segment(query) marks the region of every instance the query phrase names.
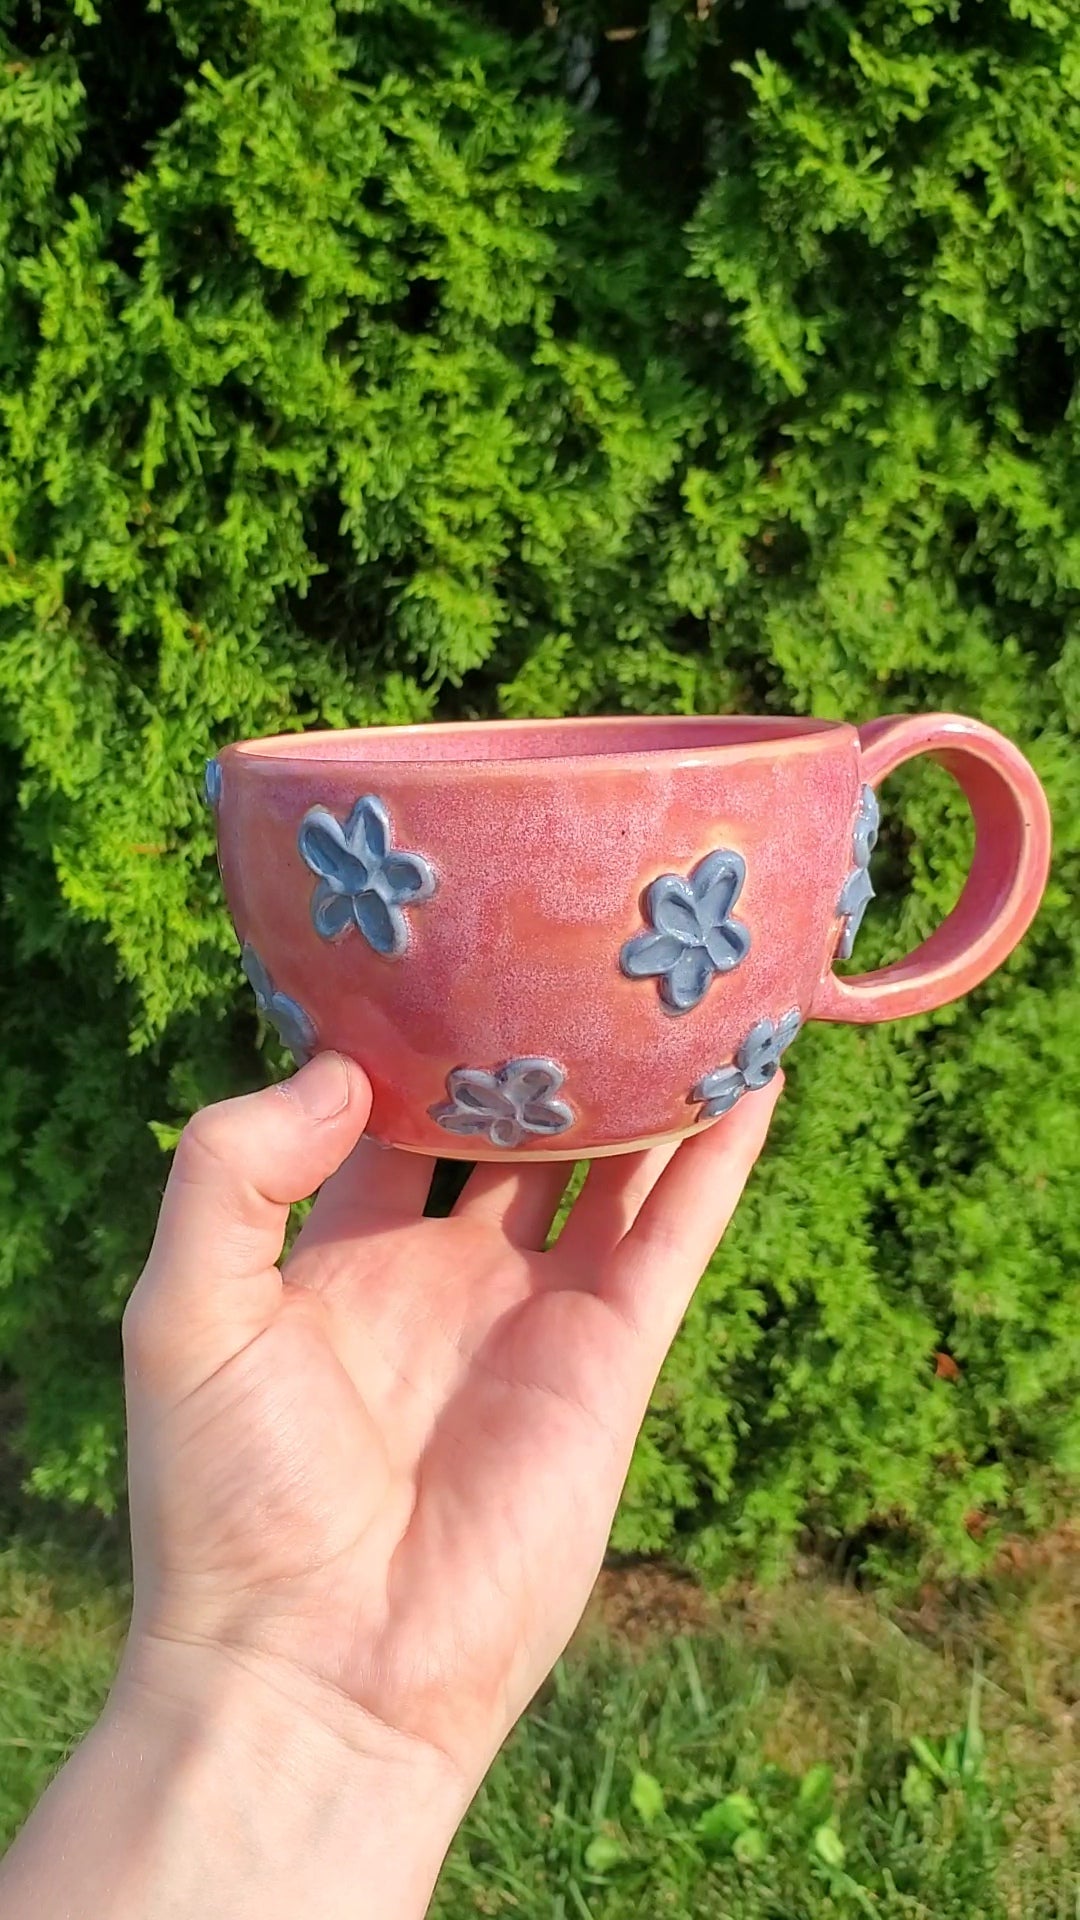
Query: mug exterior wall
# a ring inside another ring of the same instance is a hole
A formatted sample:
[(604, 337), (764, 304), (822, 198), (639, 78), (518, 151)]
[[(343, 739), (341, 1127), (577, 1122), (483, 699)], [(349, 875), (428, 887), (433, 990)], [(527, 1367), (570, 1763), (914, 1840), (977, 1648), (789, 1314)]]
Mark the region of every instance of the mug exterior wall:
[[(589, 1156), (687, 1132), (706, 1116), (697, 1090), (704, 1077), (730, 1064), (757, 1023), (809, 1014), (842, 930), (838, 904), (852, 868), (852, 836), (860, 799), (859, 741), (855, 728), (839, 726), (727, 746), (487, 762), (364, 759), (360, 735), (341, 759), (284, 752), (260, 754), (257, 742), (224, 749), (214, 766), (221, 870), (238, 937), (258, 965), (263, 996), (296, 1006), (313, 1046), (338, 1048), (361, 1062), (375, 1089), (369, 1133), (379, 1141), (433, 1155), (479, 1159)], [(406, 948), (396, 956), (377, 952), (356, 924), (326, 939), (313, 926), (312, 903), (320, 878), (301, 855), (297, 836), (309, 809), (325, 809), (341, 824), (367, 794), (383, 803), (394, 850), (419, 856), (435, 880), (430, 896), (402, 906)], [(683, 1012), (665, 1005), (660, 977), (629, 977), (619, 962), (627, 943), (650, 931), (648, 891), (662, 874), (686, 876), (717, 850), (740, 855), (746, 873), (729, 913), (749, 935), (748, 951)], [(554, 1063), (564, 1076), (548, 1107), (573, 1119), (550, 1136), (531, 1133), (511, 1150), (445, 1130), (434, 1115), (448, 1104), (448, 1077), (461, 1068), (494, 1073), (514, 1061)]]

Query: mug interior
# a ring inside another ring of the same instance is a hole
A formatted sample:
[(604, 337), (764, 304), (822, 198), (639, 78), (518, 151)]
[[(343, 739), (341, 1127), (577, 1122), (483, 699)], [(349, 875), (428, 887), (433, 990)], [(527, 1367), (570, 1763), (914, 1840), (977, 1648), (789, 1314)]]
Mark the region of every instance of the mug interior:
[(424, 725), (287, 734), (239, 743), (232, 751), (251, 759), (383, 763), (455, 762), (470, 763), (577, 760), (609, 756), (642, 756), (776, 745), (845, 730), (845, 724), (799, 717), (687, 716), (619, 716), (570, 719), (433, 723)]

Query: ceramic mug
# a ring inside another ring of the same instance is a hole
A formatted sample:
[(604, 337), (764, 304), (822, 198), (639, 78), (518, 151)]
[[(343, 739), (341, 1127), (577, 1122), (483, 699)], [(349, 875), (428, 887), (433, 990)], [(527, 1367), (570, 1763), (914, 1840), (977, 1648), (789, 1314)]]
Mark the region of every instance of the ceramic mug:
[[(863, 728), (803, 719), (651, 717), (439, 725), (290, 735), (229, 745), (206, 769), (225, 891), (259, 1007), (298, 1058), (332, 1047), (362, 1062), (375, 1090), (369, 1132), (378, 1141), (432, 1156), (581, 1159), (633, 1149), (695, 1131), (767, 1081), (805, 1020), (869, 1022), (925, 1011), (958, 997), (984, 979), (1018, 943), (1037, 909), (1047, 874), (1051, 831), (1045, 797), (1032, 767), (1006, 738), (970, 718), (933, 715), (880, 719)], [(975, 819), (975, 852), (962, 896), (951, 914), (914, 953), (874, 973), (840, 978), (832, 962), (848, 954), (871, 889), (868, 870), (879, 818), (875, 787), (902, 763), (924, 752), (944, 765), (963, 787)]]

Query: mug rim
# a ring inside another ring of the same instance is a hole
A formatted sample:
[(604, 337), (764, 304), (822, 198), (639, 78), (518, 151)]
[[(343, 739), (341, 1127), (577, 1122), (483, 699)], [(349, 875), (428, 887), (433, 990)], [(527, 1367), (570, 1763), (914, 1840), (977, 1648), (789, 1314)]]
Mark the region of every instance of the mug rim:
[[(852, 723), (802, 716), (613, 714), (557, 718), (427, 722), (393, 726), (296, 731), (235, 741), (219, 750), (219, 759), (234, 759), (247, 766), (305, 772), (321, 766), (344, 769), (358, 765), (427, 774), (521, 772), (529, 768), (603, 769), (614, 761), (638, 766), (689, 767), (714, 764), (719, 758), (764, 758), (778, 751), (811, 753), (836, 743), (842, 735), (857, 740), (859, 731)], [(530, 744), (529, 751), (469, 753), (468, 744), (482, 739)], [(454, 752), (425, 751), (437, 744), (454, 745)], [(650, 733), (663, 736), (654, 746), (647, 743)], [(559, 738), (591, 743), (558, 745)], [(671, 738), (672, 730), (686, 741)]]

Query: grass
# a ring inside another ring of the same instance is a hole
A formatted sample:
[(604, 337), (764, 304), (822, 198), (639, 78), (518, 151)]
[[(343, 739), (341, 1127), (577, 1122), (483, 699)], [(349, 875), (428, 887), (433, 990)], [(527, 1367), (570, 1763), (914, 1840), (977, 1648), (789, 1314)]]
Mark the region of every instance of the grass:
[(634, 1649), (594, 1630), (562, 1666), (490, 1776), (447, 1867), (436, 1910), (442, 1920), (474, 1913), (566, 1920), (629, 1920), (629, 1916), (695, 1915), (704, 1920), (805, 1920), (846, 1915), (919, 1920), (1077, 1920), (1080, 1915), (1080, 1789), (1071, 1704), (1080, 1641), (1074, 1615), (1075, 1563), (933, 1616), (889, 1617), (871, 1598), (816, 1582), (694, 1613), (690, 1627)]
[(53, 1772), (96, 1715), (108, 1689), (123, 1641), (127, 1597), (112, 1564), (91, 1548), (77, 1557), (67, 1542), (62, 1548), (39, 1540), (16, 1539), (0, 1549), (0, 1849), (5, 1845)]
[[(766, 1596), (753, 1590), (715, 1603), (660, 1570), (609, 1571), (581, 1636), (499, 1758), (451, 1854), (435, 1901), (436, 1920), (500, 1914), (532, 1920), (661, 1920), (666, 1913), (710, 1920), (822, 1920), (851, 1916), (921, 1920), (1080, 1920), (1080, 1776), (1075, 1721), (1080, 1693), (1080, 1645), (1075, 1606), (1080, 1558), (1068, 1553), (960, 1601), (930, 1595), (915, 1612), (887, 1611), (870, 1597), (813, 1577)], [(122, 1638), (127, 1596), (112, 1553), (18, 1537), (0, 1552), (0, 1841), (6, 1840), (104, 1697)]]

